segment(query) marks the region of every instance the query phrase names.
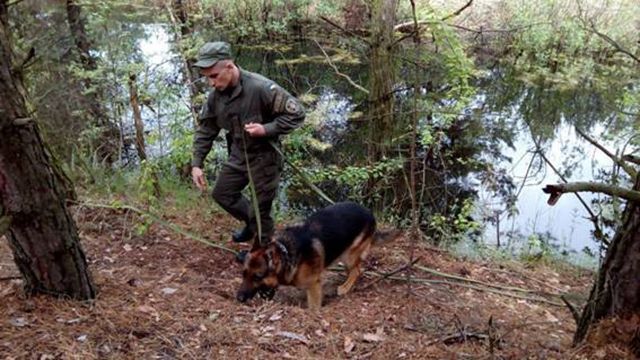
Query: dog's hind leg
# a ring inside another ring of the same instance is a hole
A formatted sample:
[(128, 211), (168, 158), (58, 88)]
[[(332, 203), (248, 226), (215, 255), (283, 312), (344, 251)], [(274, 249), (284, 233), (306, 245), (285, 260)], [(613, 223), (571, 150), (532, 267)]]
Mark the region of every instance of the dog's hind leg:
[(348, 250), (348, 251), (343, 259), (348, 272), (347, 280), (337, 288), (337, 294), (340, 296), (344, 295), (350, 291), (361, 274), (361, 262), (366, 258), (371, 246), (371, 237), (363, 241), (354, 248)]

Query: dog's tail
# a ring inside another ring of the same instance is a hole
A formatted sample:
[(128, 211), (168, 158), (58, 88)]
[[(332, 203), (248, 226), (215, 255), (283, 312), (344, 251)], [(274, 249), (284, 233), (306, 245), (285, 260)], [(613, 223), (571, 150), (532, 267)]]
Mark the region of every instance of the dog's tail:
[(373, 238), (373, 245), (379, 245), (384, 244), (395, 240), (403, 235), (403, 231), (396, 229), (379, 229), (374, 232)]

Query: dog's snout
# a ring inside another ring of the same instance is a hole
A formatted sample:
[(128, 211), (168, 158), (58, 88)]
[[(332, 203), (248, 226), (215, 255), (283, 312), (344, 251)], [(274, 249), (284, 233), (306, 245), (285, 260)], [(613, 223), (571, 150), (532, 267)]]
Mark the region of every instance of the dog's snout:
[(248, 296), (243, 292), (238, 292), (236, 296), (236, 298), (239, 302), (243, 303), (247, 301), (248, 300)]

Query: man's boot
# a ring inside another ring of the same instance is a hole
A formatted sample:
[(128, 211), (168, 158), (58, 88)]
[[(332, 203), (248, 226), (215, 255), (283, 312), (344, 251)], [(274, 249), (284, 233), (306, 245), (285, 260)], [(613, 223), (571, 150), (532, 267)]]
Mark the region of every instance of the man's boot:
[(232, 240), (237, 243), (246, 242), (251, 240), (255, 237), (255, 233), (252, 228), (248, 225), (245, 225), (245, 227), (237, 230), (232, 233)]

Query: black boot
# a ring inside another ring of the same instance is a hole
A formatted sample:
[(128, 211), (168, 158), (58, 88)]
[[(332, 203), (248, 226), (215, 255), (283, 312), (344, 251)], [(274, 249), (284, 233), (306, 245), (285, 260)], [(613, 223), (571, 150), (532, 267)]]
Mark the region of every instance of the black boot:
[(255, 237), (255, 233), (251, 228), (251, 227), (247, 225), (243, 228), (237, 230), (232, 233), (232, 240), (237, 243), (246, 242), (251, 240)]

